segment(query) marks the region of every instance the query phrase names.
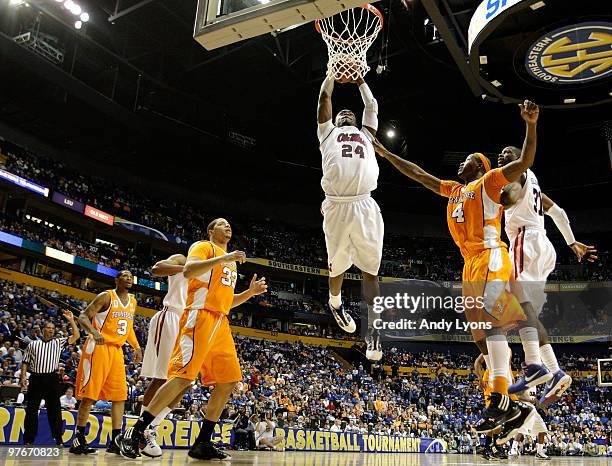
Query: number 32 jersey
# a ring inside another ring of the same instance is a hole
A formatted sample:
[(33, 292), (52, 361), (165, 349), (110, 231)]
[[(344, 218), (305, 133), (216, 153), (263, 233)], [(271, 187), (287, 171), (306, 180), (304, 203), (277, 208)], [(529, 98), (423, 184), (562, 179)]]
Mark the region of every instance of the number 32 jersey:
[(526, 172), (526, 179), (524, 184), (521, 189), (519, 197), (515, 204), (505, 208), (504, 212), (505, 220), (505, 228), (508, 238), (512, 241), (517, 235), (520, 229), (524, 227), (532, 229), (545, 231), (545, 225), (541, 191), (539, 185), (538, 181), (534, 173), (529, 168)]
[(367, 130), (361, 130), (353, 126), (337, 127), (330, 121), (318, 125), (318, 135), (322, 157), (322, 168), (323, 174), (321, 185), (326, 195), (344, 197), (355, 196), (367, 194), (376, 189), (379, 173), (379, 169), (374, 148), (371, 141), (371, 136)]
[[(231, 308), (234, 296), (234, 290), (237, 278), (237, 269), (235, 263), (216, 265), (207, 272), (198, 276), (188, 280), (188, 285), (186, 307), (187, 310), (192, 310), (205, 309), (209, 311), (218, 312), (227, 315)], [(226, 251), (209, 241), (200, 241), (192, 246), (188, 255), (188, 260), (192, 258), (200, 260), (206, 260), (226, 254)]]
[(133, 332), (133, 322), (137, 304), (134, 296), (129, 294), (128, 302), (124, 305), (114, 289), (105, 291), (110, 294), (111, 301), (107, 311), (96, 314), (93, 323), (94, 328), (98, 330), (104, 338), (105, 343), (121, 346), (125, 344), (128, 338)]
[(479, 254), (485, 250), (501, 247), (507, 248), (506, 244), (501, 241), (501, 221), (503, 208), (500, 203), (501, 190), (508, 182), (501, 169), (497, 168), (489, 171), (484, 176), (465, 185), (452, 181), (441, 181), (440, 194), (448, 198), (447, 213), (447, 224), (454, 241), (460, 249), (462, 256), (466, 260)]

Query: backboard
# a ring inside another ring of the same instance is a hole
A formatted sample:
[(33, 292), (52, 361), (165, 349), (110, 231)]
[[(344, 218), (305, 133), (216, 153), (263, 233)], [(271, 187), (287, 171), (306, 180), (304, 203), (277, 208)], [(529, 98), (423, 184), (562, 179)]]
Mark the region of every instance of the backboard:
[(194, 37), (202, 46), (209, 50), (292, 26), (301, 24), (337, 14), (342, 11), (362, 5), (364, 0), (198, 0)]

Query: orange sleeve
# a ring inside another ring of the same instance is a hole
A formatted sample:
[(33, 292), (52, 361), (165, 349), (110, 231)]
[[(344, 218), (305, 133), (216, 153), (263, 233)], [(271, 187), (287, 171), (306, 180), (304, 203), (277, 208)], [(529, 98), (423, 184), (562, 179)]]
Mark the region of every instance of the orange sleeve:
[(449, 180), (442, 180), (440, 183), (440, 195), (446, 197), (450, 197), (454, 189), (460, 186), (461, 186), (461, 184), (457, 182)]
[(127, 341), (132, 348), (135, 349), (139, 349), (140, 347), (139, 343), (134, 330), (133, 325), (131, 326), (127, 336)]
[(490, 171), (485, 175), (484, 180), (484, 186), (488, 196), (495, 202), (498, 203), (500, 202), (501, 192), (504, 186), (510, 183), (505, 177), (501, 168), (497, 168)]
[(201, 241), (192, 247), (188, 255), (188, 259), (193, 258), (193, 259), (206, 260), (214, 257), (214, 253), (213, 248), (210, 242), (206, 241)]

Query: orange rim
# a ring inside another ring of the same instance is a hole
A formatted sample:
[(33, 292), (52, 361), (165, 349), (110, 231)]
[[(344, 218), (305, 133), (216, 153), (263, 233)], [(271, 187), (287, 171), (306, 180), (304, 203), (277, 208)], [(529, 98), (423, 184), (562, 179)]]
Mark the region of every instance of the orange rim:
[[(355, 8), (360, 8), (365, 9), (369, 11), (379, 17), (380, 23), (380, 28), (384, 27), (384, 21), (382, 13), (374, 6), (370, 4), (364, 4)], [(321, 31), (318, 18), (315, 22), (315, 30), (322, 35), (327, 35), (331, 40), (337, 40), (327, 34), (325, 34)], [(356, 39), (355, 41), (364, 40), (363, 39)]]

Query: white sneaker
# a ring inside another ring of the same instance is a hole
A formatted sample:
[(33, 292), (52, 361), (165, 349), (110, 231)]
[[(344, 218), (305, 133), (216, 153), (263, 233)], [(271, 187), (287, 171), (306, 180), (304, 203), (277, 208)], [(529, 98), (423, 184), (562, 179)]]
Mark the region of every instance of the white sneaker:
[(535, 458), (538, 460), (550, 460), (550, 457), (548, 456), (543, 452), (538, 452), (537, 454), (536, 452)]
[(379, 334), (378, 330), (373, 328), (369, 328), (365, 340), (367, 345), (366, 348), (366, 357), (368, 360), (376, 362), (381, 360), (383, 356), (383, 353), (381, 348)]
[(146, 445), (141, 451), (142, 454), (148, 457), (155, 458), (162, 456), (162, 450), (157, 441), (157, 434), (155, 429), (146, 429), (144, 434)]

